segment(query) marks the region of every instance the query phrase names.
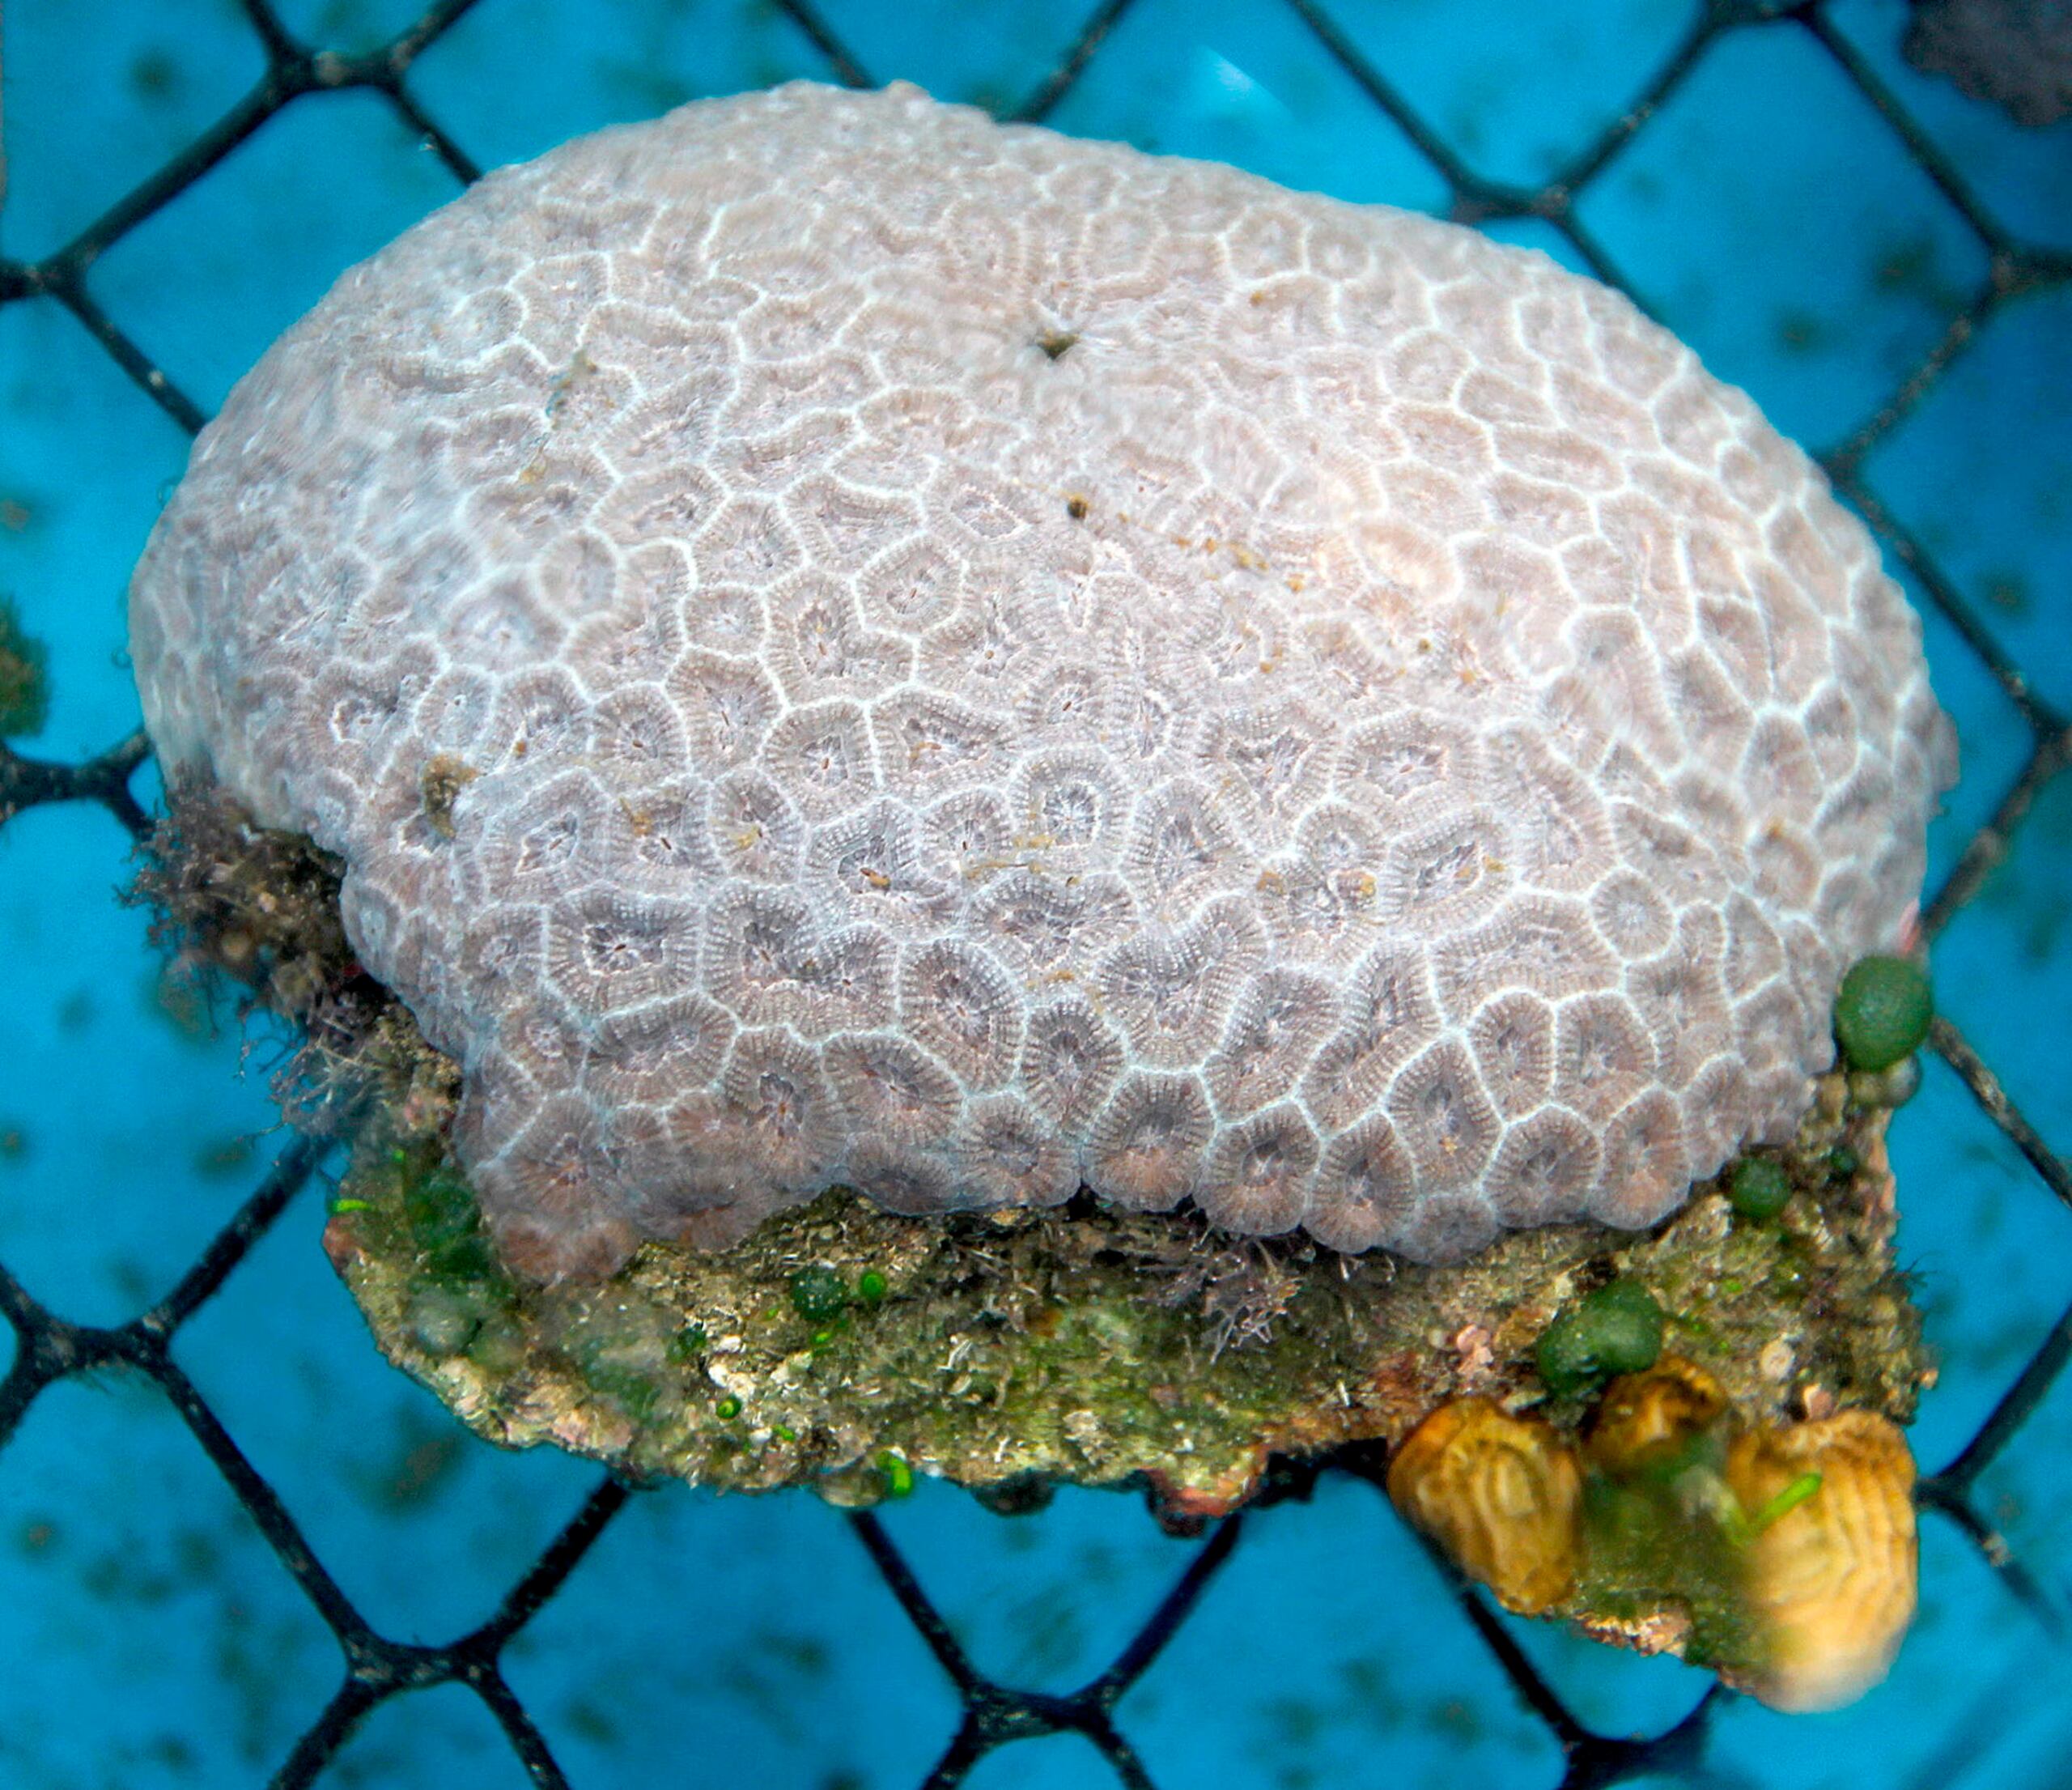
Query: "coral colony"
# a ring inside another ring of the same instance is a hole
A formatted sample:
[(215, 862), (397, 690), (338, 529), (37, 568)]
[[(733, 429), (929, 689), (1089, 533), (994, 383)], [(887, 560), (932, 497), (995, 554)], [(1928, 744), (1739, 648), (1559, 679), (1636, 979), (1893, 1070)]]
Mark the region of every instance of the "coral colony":
[[(1878, 1675), (1904, 1613), (1846, 1660), (1794, 1613), (1765, 1618), (1761, 1560), (1850, 1530), (1820, 1461), (1894, 1482), (1924, 1358), (1891, 1261), (1883, 1114), (1904, 1094), (1926, 993), (1905, 952), (1929, 814), (1954, 765), (1909, 608), (1811, 463), (1624, 300), (1545, 259), (1413, 215), (1290, 193), (1239, 172), (996, 124), (904, 87), (860, 95), (798, 84), (599, 134), (486, 180), (355, 270), (262, 359), (202, 437), (134, 582), (133, 644), (148, 725), (176, 797), (146, 886), (182, 941), (309, 1026), (303, 1100), (352, 1111), (355, 1153), (329, 1241), (388, 1348), (500, 1440), (559, 1439), (637, 1470), (863, 1499), (935, 1471), (980, 1487), (1149, 1481), (1170, 1516), (1225, 1509), (1256, 1488), (1267, 1456), (1416, 1434), (1390, 1478), (1407, 1511), (1509, 1602), (1709, 1657), (1779, 1703), (1832, 1701)], [(1612, 1389), (1665, 1371), (1706, 1415), (1678, 1418), (1671, 1494), (1583, 1452)], [(1599, 1482), (1653, 1541), (1611, 1567), (1581, 1565)], [(1517, 1507), (1557, 1540), (1518, 1573), (1484, 1529)], [(1491, 1460), (1549, 1489), (1537, 1505), (1475, 1489)], [(1837, 1066), (1833, 1014), (1849, 972), (1865, 1041)]]

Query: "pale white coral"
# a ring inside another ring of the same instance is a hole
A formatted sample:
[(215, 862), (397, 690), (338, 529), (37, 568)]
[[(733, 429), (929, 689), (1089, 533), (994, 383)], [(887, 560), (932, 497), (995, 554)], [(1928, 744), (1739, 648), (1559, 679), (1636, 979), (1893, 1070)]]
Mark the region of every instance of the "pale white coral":
[(601, 134), (488, 179), (343, 279), (231, 394), (155, 532), (132, 590), (134, 656), (151, 731), (168, 767), (213, 775), (270, 824), (304, 830), (346, 861), (345, 923), (363, 959), (465, 1068), (461, 1148), (507, 1255), (533, 1273), (600, 1272), (644, 1235), (718, 1244), (835, 1180), (911, 1212), (1096, 1193), (1155, 1210), (1192, 1197), (1225, 1226), (1441, 1258), (1514, 1226), (1578, 1215), (1646, 1223), (1747, 1138), (1784, 1135), (1830, 1051), (1827, 1013), (1841, 967), (1892, 938), (1921, 878), (1925, 822), (1951, 761), (1909, 610), (1814, 467), (1624, 300), (1544, 259), (1415, 215), (1291, 193), (1237, 172), (1008, 128), (906, 89), (864, 96), (796, 85)]

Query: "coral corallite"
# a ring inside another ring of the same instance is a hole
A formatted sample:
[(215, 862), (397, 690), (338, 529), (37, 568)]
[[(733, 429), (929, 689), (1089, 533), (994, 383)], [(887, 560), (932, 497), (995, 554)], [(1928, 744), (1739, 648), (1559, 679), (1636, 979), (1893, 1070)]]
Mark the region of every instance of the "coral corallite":
[(1624, 300), (1543, 258), (1413, 215), (1289, 193), (1241, 172), (1008, 127), (904, 88), (867, 96), (797, 85), (598, 134), (489, 178), (345, 278), (247, 376), (201, 440), (134, 583), (134, 652), (150, 729), (166, 766), (339, 855), (348, 936), (465, 1075), (456, 1146), (507, 1259), (541, 1277), (607, 1272), (643, 1237), (715, 1247), (834, 1182), (910, 1213), (1097, 1194), (1143, 1210), (1195, 1201), (1225, 1227), (1444, 1260), (1514, 1227), (1583, 1215), (1628, 1227), (1658, 1219), (1747, 1139), (1785, 1140), (1832, 1050), (1828, 1010), (1844, 966), (1898, 940), (1952, 753), (1904, 599), (1809, 461)]

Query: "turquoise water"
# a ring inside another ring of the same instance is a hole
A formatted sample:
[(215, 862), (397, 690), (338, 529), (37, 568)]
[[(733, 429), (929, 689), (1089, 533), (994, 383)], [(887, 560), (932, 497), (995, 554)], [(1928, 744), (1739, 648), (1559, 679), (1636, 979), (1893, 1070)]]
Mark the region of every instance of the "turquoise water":
[[(264, 1784), (338, 1685), (337, 1643), (159, 1392), (114, 1373), (45, 1392), (0, 1459), (0, 1783), (42, 1789)], [(1989, 274), (1980, 239), (1812, 33), (1787, 22), (1730, 35), (1582, 193), (1577, 222), (1654, 311), (1816, 451), (1846, 443), (1934, 347)], [(919, 1781), (955, 1727), (959, 1705), (846, 1526), (809, 1497), (722, 1501), (676, 1490), (639, 1496), (506, 1657), (507, 1673), (573, 1783), (890, 1790)], [(35, 810), (0, 830), (0, 1263), (65, 1316), (117, 1324), (164, 1292), (248, 1193), (282, 1143), (265, 1091), (273, 1041), (165, 997), (139, 914), (117, 904), (128, 842), (104, 812)], [(1675, 0), (1135, 0), (1051, 115), (1059, 129), (1234, 162), (1294, 185), (1443, 210), (1449, 189), (1429, 149), (1482, 178), (1535, 186), (1583, 151), (1646, 90), (1698, 10)], [(1269, 1510), (1117, 1717), (1161, 1785), (1554, 1784), (1560, 1757), (1369, 1487), (1327, 1478), (1312, 1502)], [(590, 1468), (479, 1445), (379, 1359), (316, 1246), (321, 1203), (308, 1191), (173, 1350), (347, 1594), (383, 1634), (436, 1643), (478, 1622), (594, 1486)], [(104, 312), (204, 411), (341, 270), (457, 189), (453, 177), (376, 94), (301, 99), (105, 254), (87, 282)], [(185, 455), (185, 437), (54, 300), (0, 306), (0, 584), (51, 648), (52, 719), (27, 750), (75, 759), (136, 725), (121, 616), (126, 574)], [(2046, 701), (2072, 709), (2072, 287), (2011, 302), (1862, 461), (1862, 478)], [(10, 0), (1, 23), (6, 180), (0, 256), (24, 263), (52, 253), (237, 104), (265, 70), (256, 34), (229, 3)], [(1890, 1683), (1847, 1712), (1791, 1720), (1731, 1703), (1711, 1749), (1727, 1781), (1759, 1785), (2053, 1782), (2072, 1720), (2038, 1690), (2069, 1663), (1948, 1524), (1928, 1521), (1922, 1617)], [(410, 91), (472, 159), (489, 165), (696, 96), (839, 70), (792, 12), (772, 5), (483, 0), (412, 70)], [(1894, 1132), (1905, 1230), (1944, 1370), (1914, 1435), (1930, 1468), (1960, 1448), (2072, 1297), (2072, 1224), (1948, 1070), (1934, 1063)], [(1133, 1500), (1083, 1493), (1013, 1522), (927, 1486), (885, 1523), (983, 1671), (1059, 1691), (1096, 1673), (1127, 1640), (1199, 1544), (1161, 1537)], [(1941, 1001), (2050, 1143), (2072, 1149), (2072, 1086), (2061, 1045), (2072, 1010), (2072, 778), (2059, 778), (1936, 948)], [(1006, 0), (828, 0), (817, 15), (862, 71), (1012, 110), (1035, 93), (1095, 10)], [(1993, 226), (2035, 247), (2072, 247), (2072, 126), (2025, 134), (1899, 62), (1900, 6), (1862, 0), (1827, 9), (1824, 28), (1891, 89)], [(524, 1781), (480, 1703), (453, 1687), (384, 1705), (340, 1754), (325, 1781), (404, 1789)], [(2033, 743), (2028, 723), (1955, 627), (1929, 613), (1930, 662), (1964, 742), (1964, 776), (1933, 835), (1933, 884), (2006, 794)], [(2072, 1569), (2072, 1391), (2058, 1392), (1986, 1477), (1981, 1505), (2061, 1603)], [(1684, 1713), (1706, 1680), (1511, 1625), (1577, 1714), (1604, 1733), (1655, 1732)], [(1084, 1741), (1060, 1737), (995, 1754), (970, 1782), (1050, 1787), (1113, 1781)], [(280, 9), (291, 32), (350, 54), (387, 40), (414, 6), (310, 2)], [(1423, 148), (1325, 49), (1318, 20), (1429, 134)], [(1497, 227), (1582, 265), (1547, 224)]]

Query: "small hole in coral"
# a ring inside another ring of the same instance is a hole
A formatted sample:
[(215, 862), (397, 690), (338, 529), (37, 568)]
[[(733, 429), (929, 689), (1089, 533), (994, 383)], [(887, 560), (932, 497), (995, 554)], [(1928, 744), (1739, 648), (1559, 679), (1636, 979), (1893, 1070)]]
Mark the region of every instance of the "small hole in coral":
[(1081, 339), (1076, 331), (1049, 331), (1035, 339), (1034, 344), (1053, 362), (1057, 361)]

